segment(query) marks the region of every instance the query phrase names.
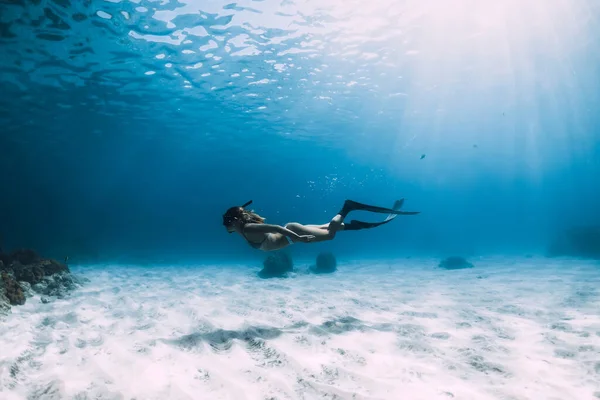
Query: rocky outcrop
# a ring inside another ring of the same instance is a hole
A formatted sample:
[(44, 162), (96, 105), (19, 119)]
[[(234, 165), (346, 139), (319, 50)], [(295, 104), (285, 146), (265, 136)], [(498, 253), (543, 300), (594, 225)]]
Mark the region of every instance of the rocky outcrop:
[(82, 282), (81, 280), (76, 278), (68, 272), (64, 271), (48, 277), (44, 277), (40, 282), (32, 286), (33, 291), (46, 296), (50, 296), (58, 298), (64, 298), (72, 291), (76, 289)]
[(310, 267), (309, 270), (312, 273), (319, 274), (334, 273), (337, 269), (337, 262), (335, 257), (332, 253), (328, 252), (323, 252), (318, 254), (316, 261), (316, 264)]
[[(6, 292), (3, 279), (0, 279), (0, 316), (5, 315), (10, 311), (10, 301), (6, 295)], [(1, 269), (1, 265), (2, 261), (0, 261), (0, 267)]]
[(25, 304), (26, 299), (22, 288), (12, 275), (5, 272), (0, 273), (0, 278), (2, 281), (2, 286), (4, 290), (4, 294), (8, 301), (10, 305), (21, 305)]
[(20, 285), (22, 289), (26, 299), (33, 297), (35, 294), (35, 293), (32, 288), (31, 284), (30, 284), (27, 282), (22, 281), (18, 283)]
[(263, 263), (263, 269), (257, 274), (261, 278), (267, 278), (286, 277), (288, 273), (293, 272), (293, 261), (290, 255), (286, 252), (278, 252), (268, 256)]
[[(45, 259), (39, 256), (35, 251), (28, 249), (18, 249), (9, 254), (0, 252), (0, 314), (6, 314), (10, 307), (25, 304), (26, 300), (38, 294), (58, 298), (64, 297), (71, 291), (81, 285), (82, 281), (71, 274), (67, 265), (52, 259)], [(46, 297), (42, 301), (46, 302), (50, 299)]]
[(453, 257), (449, 257), (441, 261), (438, 266), (441, 268), (449, 270), (472, 268), (475, 266), (462, 257), (454, 256)]
[[(9, 258), (3, 257), (12, 262), (18, 262), (24, 265), (30, 265), (42, 261), (42, 259), (34, 250), (28, 249), (17, 249), (7, 256)], [(8, 263), (5, 262), (5, 264), (10, 264), (10, 262)]]

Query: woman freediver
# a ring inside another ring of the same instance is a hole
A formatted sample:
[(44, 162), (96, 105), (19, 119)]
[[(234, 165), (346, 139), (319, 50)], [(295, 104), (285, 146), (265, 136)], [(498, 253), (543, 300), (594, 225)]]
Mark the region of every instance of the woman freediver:
[[(288, 223), (285, 226), (266, 224), (265, 219), (252, 211), (244, 209), (251, 204), (251, 200), (241, 206), (235, 206), (228, 209), (223, 216), (223, 224), (229, 233), (238, 232), (253, 248), (265, 251), (272, 251), (281, 249), (297, 242), (318, 242), (332, 240), (338, 231), (348, 231), (374, 228), (390, 222), (399, 215), (415, 215), (421, 212), (408, 212), (400, 211), (404, 200), (396, 200), (392, 209), (367, 205), (350, 200), (346, 200), (342, 209), (329, 223), (321, 225), (304, 225), (296, 222)], [(366, 222), (353, 220), (349, 223), (344, 223), (345, 218), (349, 212), (359, 210), (380, 213), (389, 214), (386, 219), (380, 222)]]

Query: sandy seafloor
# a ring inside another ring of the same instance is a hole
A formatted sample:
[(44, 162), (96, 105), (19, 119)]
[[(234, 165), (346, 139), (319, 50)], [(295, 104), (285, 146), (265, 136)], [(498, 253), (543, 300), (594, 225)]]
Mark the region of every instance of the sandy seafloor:
[(404, 259), (385, 262), (341, 263), (336, 274), (319, 276), (298, 274), (288, 279), (260, 280), (255, 267), (231, 266), (141, 267), (106, 265), (72, 267), (73, 272), (91, 280), (69, 298), (43, 305), (35, 296), (0, 323), (0, 399), (26, 399), (506, 399), (600, 399), (600, 262), (571, 260), (476, 258), (474, 269), (447, 271), (436, 268), (437, 260)]

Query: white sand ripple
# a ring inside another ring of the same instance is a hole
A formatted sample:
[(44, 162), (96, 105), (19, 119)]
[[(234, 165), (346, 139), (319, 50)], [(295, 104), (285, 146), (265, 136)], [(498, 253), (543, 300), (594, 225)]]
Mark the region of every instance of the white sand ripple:
[(475, 260), (475, 269), (450, 271), (435, 269), (436, 260), (410, 260), (342, 265), (336, 274), (325, 276), (298, 275), (289, 279), (260, 280), (253, 271), (240, 267), (165, 267), (147, 268), (124, 266), (74, 267), (74, 271), (90, 279), (90, 283), (66, 299), (44, 304), (34, 297), (0, 323), (0, 399), (9, 399), (424, 399), (570, 399), (579, 400), (600, 398), (600, 264), (573, 260), (482, 260)]

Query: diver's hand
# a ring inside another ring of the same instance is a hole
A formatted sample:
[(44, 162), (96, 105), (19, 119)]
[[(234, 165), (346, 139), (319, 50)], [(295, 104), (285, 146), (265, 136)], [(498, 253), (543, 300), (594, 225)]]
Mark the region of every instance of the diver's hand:
[(315, 237), (314, 235), (300, 235), (297, 239), (298, 241), (306, 243), (314, 241)]

